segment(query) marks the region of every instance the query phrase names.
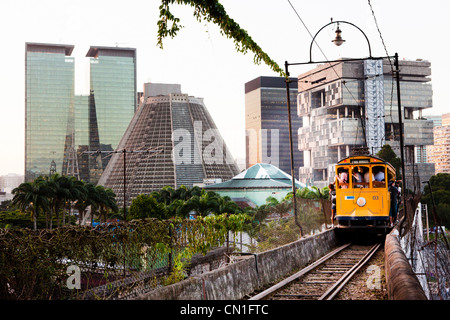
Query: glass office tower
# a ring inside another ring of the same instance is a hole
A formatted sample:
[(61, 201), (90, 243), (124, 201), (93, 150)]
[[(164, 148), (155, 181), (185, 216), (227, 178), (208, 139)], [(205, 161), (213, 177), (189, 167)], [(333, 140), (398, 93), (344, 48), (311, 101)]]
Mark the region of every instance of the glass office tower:
[[(88, 151), (94, 151), (98, 150), (105, 151), (111, 151), (116, 149), (136, 110), (136, 49), (132, 48), (106, 47), (95, 47), (91, 46), (86, 56), (90, 58), (90, 93), (88, 110), (89, 144)], [(96, 183), (100, 177), (109, 161), (110, 155), (106, 154), (98, 155), (92, 154), (87, 161), (89, 168), (82, 168), (83, 171), (89, 171), (89, 181)]]
[(70, 57), (74, 46), (26, 43), (26, 127), (25, 158), (26, 181), (32, 180), (38, 176), (58, 173), (97, 183), (110, 158), (107, 154), (93, 154), (92, 151), (107, 150), (111, 151), (116, 148), (134, 114), (136, 107), (136, 49), (111, 47), (90, 47), (86, 56), (90, 58), (90, 94), (85, 96), (74, 95), (74, 58)]
[[(245, 83), (245, 114), (246, 136), (246, 167), (248, 168), (258, 163), (268, 163), (277, 167), (291, 176), (291, 163), (288, 118), (286, 85), (284, 77), (268, 77), (262, 76)], [(303, 156), (302, 152), (298, 150), (298, 144), (297, 133), (302, 124), (302, 119), (298, 117), (296, 113), (297, 105), (297, 84), (295, 78), (291, 78), (290, 89), (291, 114), (293, 143), (294, 171), (295, 178), (298, 179), (299, 173), (299, 169), (303, 164)]]
[(29, 181), (41, 175), (48, 175), (51, 170), (62, 171), (66, 143), (71, 134), (68, 130), (69, 114), (74, 102), (74, 58), (70, 56), (74, 47), (69, 45), (61, 45), (30, 43), (26, 43), (25, 72), (25, 181)]
[(114, 149), (116, 148), (134, 114), (136, 107), (136, 50), (129, 48), (107, 47), (91, 47), (86, 56), (90, 58), (90, 88), (95, 100), (95, 106), (97, 118), (99, 139), (101, 144), (110, 145)]

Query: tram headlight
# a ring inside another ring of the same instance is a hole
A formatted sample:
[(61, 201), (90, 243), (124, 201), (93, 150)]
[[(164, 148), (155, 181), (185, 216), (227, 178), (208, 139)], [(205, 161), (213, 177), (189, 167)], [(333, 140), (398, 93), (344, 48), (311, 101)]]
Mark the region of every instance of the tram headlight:
[(358, 206), (363, 207), (366, 203), (366, 199), (363, 197), (359, 197), (356, 202)]

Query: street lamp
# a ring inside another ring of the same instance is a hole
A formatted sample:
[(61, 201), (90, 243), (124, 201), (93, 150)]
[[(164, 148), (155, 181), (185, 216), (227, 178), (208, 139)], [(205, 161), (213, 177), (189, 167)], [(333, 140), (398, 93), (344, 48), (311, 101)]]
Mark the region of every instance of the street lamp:
[[(332, 21), (320, 28), (314, 36), (310, 44), (310, 58), (309, 62), (289, 63), (285, 61), (286, 88), (287, 96), (288, 121), (289, 131), (291, 165), (292, 185), (294, 208), (294, 214), (297, 224), (301, 231), (301, 227), (297, 221), (297, 211), (296, 206), (294, 168), (293, 143), (291, 117), (290, 97), (289, 88), (289, 72), (288, 67), (291, 65), (303, 65), (316, 63), (344, 62), (347, 61), (361, 61), (369, 59), (376, 60), (381, 60), (387, 58), (392, 58), (391, 56), (379, 57), (373, 57), (369, 40), (365, 33), (360, 28), (354, 24), (346, 21)], [(354, 27), (360, 31), (364, 36), (367, 42), (369, 54), (368, 58), (338, 59), (340, 60), (312, 61), (312, 47), (318, 34), (326, 27), (333, 24), (337, 24), (336, 35), (335, 39), (331, 41), (337, 46), (341, 45), (346, 41), (341, 37), (342, 32), (338, 24), (346, 24)], [(403, 128), (401, 108), (400, 83), (400, 73), (397, 53), (394, 54), (394, 62), (395, 70), (393, 70), (393, 75), (396, 79), (399, 124), (400, 130), (400, 144), (401, 166), (403, 181), (403, 189), (406, 190), (406, 178), (404, 157)], [(407, 216), (406, 197), (406, 192), (402, 192), (403, 200), (404, 214), (405, 218)], [(367, 146), (367, 141), (365, 141), (365, 142)]]
[(336, 32), (335, 30), (336, 35), (335, 39), (331, 41), (337, 46), (343, 45), (342, 44), (346, 41), (342, 39), (341, 34), (342, 32), (339, 27), (339, 23), (337, 26)]

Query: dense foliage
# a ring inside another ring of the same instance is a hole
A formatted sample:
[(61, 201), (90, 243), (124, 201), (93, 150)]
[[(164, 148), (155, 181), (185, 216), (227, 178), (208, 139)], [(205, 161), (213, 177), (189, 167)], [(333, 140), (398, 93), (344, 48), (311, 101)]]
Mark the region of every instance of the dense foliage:
[[(211, 247), (223, 245), (227, 239), (229, 231), (236, 232), (241, 231), (249, 216), (237, 214), (230, 217), (220, 215), (189, 220), (176, 218), (168, 220), (148, 219), (102, 224), (94, 228), (83, 226), (71, 226), (35, 231), (28, 229), (0, 229), (0, 299), (58, 299), (79, 298), (104, 299), (117, 294), (113, 285), (108, 286), (106, 292), (91, 291), (87, 290), (102, 284), (109, 283), (134, 273), (138, 276), (141, 271), (148, 273), (166, 270), (166, 285), (186, 278), (185, 269), (193, 255), (197, 253), (205, 254)], [(78, 290), (70, 290), (66, 284), (68, 277), (67, 269), (70, 264), (83, 268), (82, 277), (82, 288)]]
[[(331, 208), (328, 198), (329, 191), (327, 186), (321, 190), (315, 187), (305, 188), (296, 190), (297, 220), (296, 222), (293, 212), (292, 192), (288, 193), (284, 199), (279, 200), (274, 197), (268, 197), (265, 204), (261, 205), (250, 211), (253, 221), (246, 231), (251, 237), (257, 239), (257, 243), (251, 244), (250, 249), (252, 252), (270, 249), (299, 239), (307, 234), (320, 230), (325, 223), (330, 220)], [(302, 228), (297, 227), (300, 224)]]
[(165, 187), (159, 191), (155, 191), (148, 195), (140, 195), (133, 200), (130, 209), (130, 219), (139, 219), (151, 217), (161, 219), (166, 219), (174, 217), (188, 218), (190, 213), (203, 217), (213, 214), (221, 214), (225, 213), (230, 214), (242, 213), (243, 211), (238, 205), (227, 196), (223, 197), (212, 191), (206, 191), (196, 186), (190, 189), (183, 185), (176, 189), (170, 186)]

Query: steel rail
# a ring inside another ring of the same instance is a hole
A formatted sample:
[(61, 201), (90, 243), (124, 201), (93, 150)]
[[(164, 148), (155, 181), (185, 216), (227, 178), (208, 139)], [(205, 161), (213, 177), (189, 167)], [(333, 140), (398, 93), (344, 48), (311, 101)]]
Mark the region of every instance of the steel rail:
[(381, 245), (381, 243), (378, 243), (371, 248), (365, 255), (362, 259), (361, 259), (349, 270), (334, 284), (317, 300), (332, 300), (340, 291), (344, 287), (347, 282), (351, 280), (354, 275), (359, 271), (359, 269), (363, 267), (377, 251)]
[(324, 256), (310, 265), (304, 268), (298, 272), (292, 275), (271, 287), (256, 295), (250, 298), (249, 300), (260, 300), (281, 289), (297, 279), (312, 270), (316, 268), (323, 263), (328, 260), (335, 255), (351, 245), (351, 242), (338, 248)]
[[(352, 243), (348, 243), (338, 248), (324, 256), (310, 265), (304, 268), (298, 272), (281, 281), (260, 293), (250, 298), (249, 300), (261, 300), (280, 291), (299, 278), (305, 275), (327, 261), (340, 252), (349, 247)], [(332, 300), (340, 291), (364, 265), (368, 262), (381, 246), (381, 242), (370, 248), (364, 255), (364, 256), (358, 260), (355, 264), (351, 263), (352, 267), (347, 271), (336, 281), (324, 281), (328, 283), (333, 283), (331, 287), (327, 289), (328, 290), (316, 299), (321, 300)], [(281, 294), (280, 297), (307, 297), (310, 295), (297, 294)], [(304, 284), (311, 284), (317, 282), (307, 282)], [(311, 295), (312, 298), (315, 295)]]

